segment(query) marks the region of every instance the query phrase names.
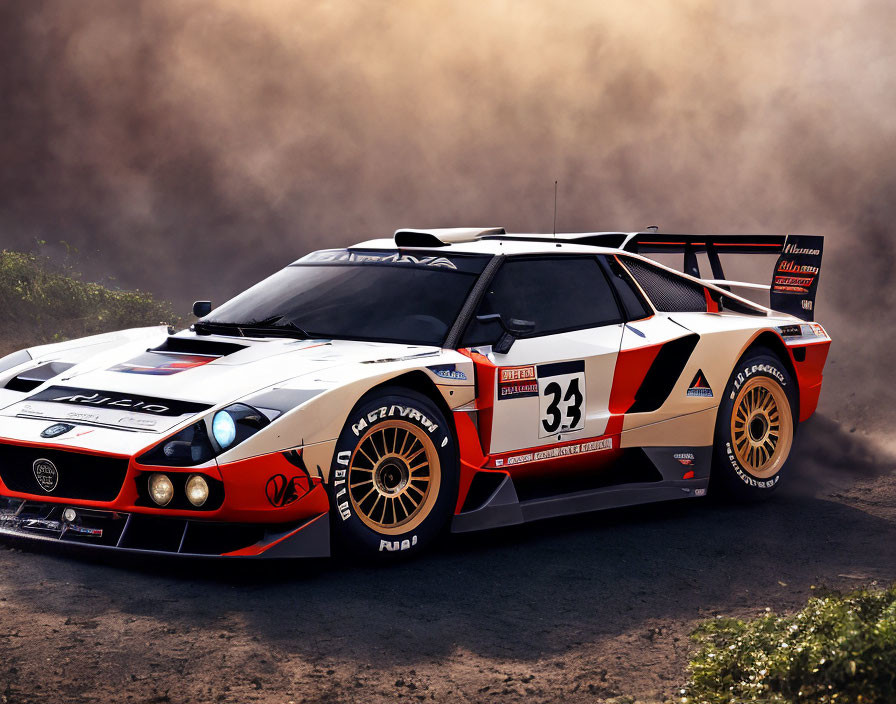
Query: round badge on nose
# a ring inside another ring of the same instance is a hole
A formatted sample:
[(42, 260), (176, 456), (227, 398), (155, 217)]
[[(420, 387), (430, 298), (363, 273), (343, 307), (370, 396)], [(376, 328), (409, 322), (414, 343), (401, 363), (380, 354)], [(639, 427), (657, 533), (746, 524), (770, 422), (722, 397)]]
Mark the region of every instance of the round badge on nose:
[(40, 437), (49, 439), (57, 437), (65, 433), (74, 428), (74, 425), (63, 423), (58, 423), (48, 427), (40, 433)]
[(33, 472), (36, 480), (39, 485), (45, 492), (50, 493), (55, 490), (58, 484), (59, 476), (58, 470), (52, 461), (44, 458), (39, 458), (33, 462)]

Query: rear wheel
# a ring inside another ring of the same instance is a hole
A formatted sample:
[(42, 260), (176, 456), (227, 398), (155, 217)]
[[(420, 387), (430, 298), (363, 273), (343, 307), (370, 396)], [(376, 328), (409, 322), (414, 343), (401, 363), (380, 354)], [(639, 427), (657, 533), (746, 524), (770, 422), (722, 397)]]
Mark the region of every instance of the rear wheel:
[(329, 486), (333, 508), (334, 537), (341, 546), (356, 554), (370, 556), (405, 555), (418, 552), (441, 532), (452, 513), (457, 494), (458, 463), (456, 449), (446, 420), (436, 405), (422, 394), (404, 388), (388, 388), (359, 404), (352, 412), (338, 440)]
[(716, 426), (713, 466), (711, 476), (712, 489), (736, 499), (751, 500), (764, 498), (777, 487), (783, 475), (793, 442), (797, 411), (795, 383), (787, 369), (773, 352), (764, 348), (756, 348), (739, 361), (729, 381), (720, 405)]

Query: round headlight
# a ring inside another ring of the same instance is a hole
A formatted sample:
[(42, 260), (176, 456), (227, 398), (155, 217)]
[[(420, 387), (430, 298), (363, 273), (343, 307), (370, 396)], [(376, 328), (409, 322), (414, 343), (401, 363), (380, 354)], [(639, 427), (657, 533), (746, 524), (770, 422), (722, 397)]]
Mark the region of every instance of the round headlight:
[(233, 416), (224, 409), (215, 414), (212, 424), (212, 431), (215, 439), (221, 448), (225, 449), (233, 443), (236, 437), (236, 425)]
[(150, 496), (155, 503), (160, 506), (165, 506), (172, 500), (174, 493), (174, 488), (170, 479), (165, 474), (152, 474), (149, 478), (148, 485)]
[(189, 501), (194, 507), (201, 507), (207, 501), (209, 494), (209, 488), (207, 483), (203, 477), (199, 475), (192, 475), (187, 480), (185, 488), (186, 494)]

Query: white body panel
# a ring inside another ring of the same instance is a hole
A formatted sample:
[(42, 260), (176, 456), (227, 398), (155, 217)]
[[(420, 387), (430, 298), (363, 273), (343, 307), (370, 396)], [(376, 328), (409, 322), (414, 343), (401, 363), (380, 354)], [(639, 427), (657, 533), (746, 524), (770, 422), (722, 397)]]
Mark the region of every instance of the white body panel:
[[(573, 439), (601, 436), (605, 433), (609, 416), (609, 400), (614, 371), (622, 335), (622, 325), (616, 324), (516, 341), (508, 354), (490, 354), (489, 358), (497, 365), (494, 411), (490, 452), (503, 452)], [(513, 381), (501, 377), (509, 373), (505, 370), (522, 369), (533, 367), (534, 376), (529, 382), (522, 378), (519, 383), (529, 383), (536, 392), (508, 398), (502, 391), (512, 387)], [(574, 365), (579, 362), (583, 368), (578, 370), (552, 372), (548, 366), (565, 362)], [(550, 408), (554, 398), (552, 383), (556, 384), (556, 408)], [(575, 407), (581, 390), (580, 411)]]

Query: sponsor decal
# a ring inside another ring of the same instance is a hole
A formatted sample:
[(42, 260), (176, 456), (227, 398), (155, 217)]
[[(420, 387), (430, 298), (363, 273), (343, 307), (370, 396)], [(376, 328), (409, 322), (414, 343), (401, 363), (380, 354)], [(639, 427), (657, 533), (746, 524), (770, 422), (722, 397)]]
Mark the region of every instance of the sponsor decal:
[(59, 423), (52, 425), (45, 429), (40, 433), (40, 437), (50, 439), (58, 437), (74, 428), (76, 426), (66, 423)]
[[(541, 450), (537, 450), (505, 458), (508, 466), (569, 456), (598, 452), (613, 449), (613, 443), (612, 438), (603, 438), (603, 439), (568, 445), (558, 446)], [(495, 466), (499, 466), (498, 459)]]
[(38, 484), (45, 492), (50, 493), (56, 489), (59, 479), (59, 473), (54, 463), (48, 459), (40, 458), (34, 461), (32, 467), (35, 478)]
[(770, 295), (770, 308), (806, 319), (811, 319), (814, 306), (814, 301), (821, 270), (823, 237), (800, 235), (789, 235), (775, 266)]
[(429, 367), (430, 370), (437, 376), (444, 379), (462, 381), (468, 379), (465, 373), (457, 369), (455, 364), (450, 364), (448, 365), (441, 365)]
[(278, 508), (286, 506), (294, 502), (307, 493), (307, 490), (303, 484), (308, 483), (307, 477), (299, 475), (288, 478), (282, 474), (278, 474), (269, 478), (266, 484), (265, 490), (266, 496), (269, 502), (273, 507)]
[(201, 366), (215, 360), (217, 356), (184, 354), (168, 354), (153, 352), (147, 352), (131, 360), (112, 367), (107, 371), (135, 374), (161, 376), (171, 375)]
[(73, 532), (94, 537), (101, 537), (103, 534), (103, 530), (96, 528), (90, 528), (74, 524), (66, 524), (65, 528), (67, 532)]
[(538, 365), (538, 387), (540, 403), (539, 437), (547, 437), (559, 433), (584, 430), (584, 415), (586, 385), (584, 360)]
[(673, 454), (673, 458), (678, 461), (684, 466), (693, 466), (695, 462), (695, 454), (688, 452), (682, 452)]
[(302, 262), (345, 262), (362, 263), (369, 262), (378, 263), (409, 264), (423, 266), (442, 267), (452, 269), (457, 269), (456, 265), (450, 260), (444, 257), (430, 256), (414, 256), (400, 253), (386, 254), (368, 254), (344, 251), (320, 251), (303, 258)]
[(802, 336), (802, 327), (799, 325), (787, 325), (785, 326), (781, 326), (778, 328), (780, 332), (783, 337), (795, 337)]
[[(205, 404), (183, 401), (178, 401), (138, 396), (129, 396), (121, 393), (60, 386), (54, 386), (30, 396), (27, 400), (33, 402), (40, 401), (106, 408), (171, 417), (197, 413), (210, 408)], [(100, 416), (84, 414), (69, 414), (66, 418), (88, 420), (98, 420)]]
[(802, 248), (794, 244), (786, 244), (783, 250), (783, 254), (796, 255), (802, 255), (821, 256), (821, 250), (809, 248)]
[(698, 397), (709, 398), (713, 397), (713, 393), (708, 383), (702, 370), (699, 369), (687, 390), (686, 395), (690, 397)]
[(526, 367), (501, 367), (498, 371), (498, 401), (512, 398), (525, 398), (531, 396), (538, 396), (538, 382), (535, 377), (535, 365), (530, 365)]
[(539, 392), (534, 364), (528, 366), (499, 368), (498, 377), (498, 400), (537, 396)]

